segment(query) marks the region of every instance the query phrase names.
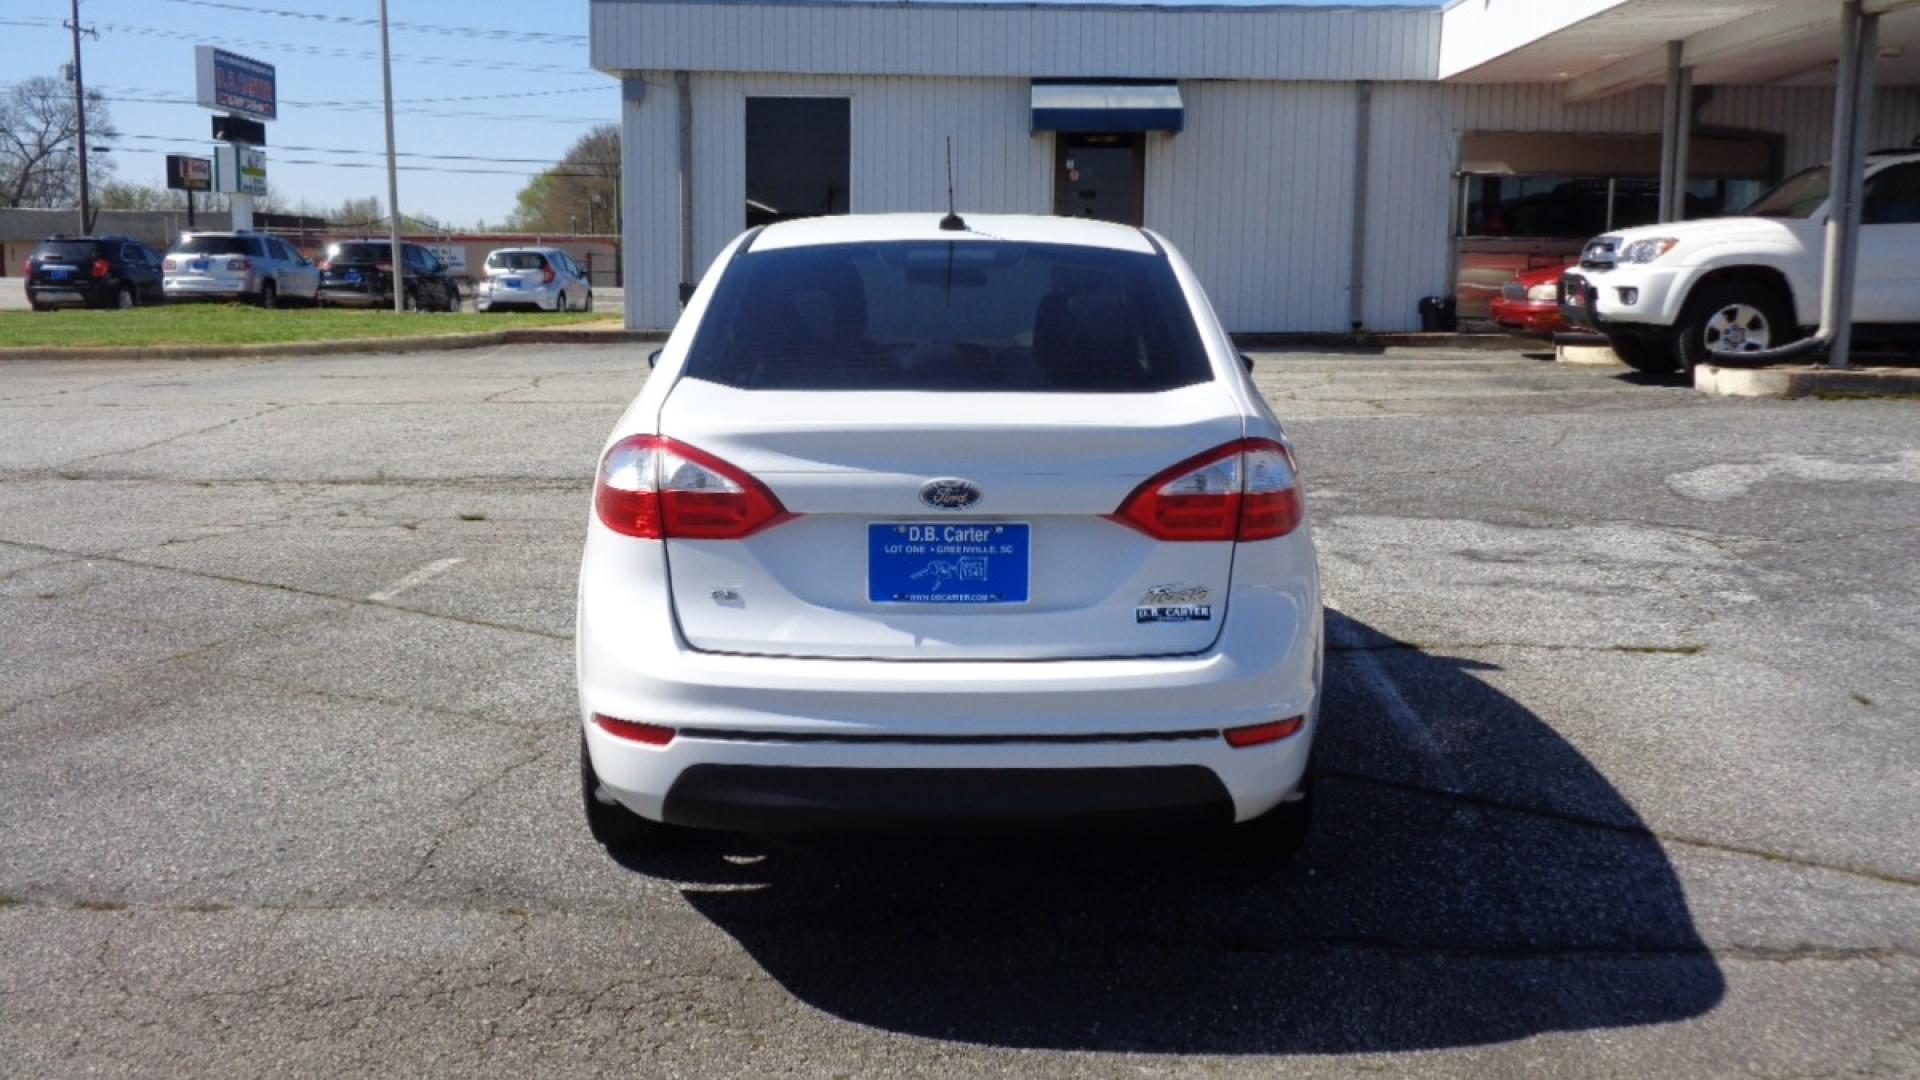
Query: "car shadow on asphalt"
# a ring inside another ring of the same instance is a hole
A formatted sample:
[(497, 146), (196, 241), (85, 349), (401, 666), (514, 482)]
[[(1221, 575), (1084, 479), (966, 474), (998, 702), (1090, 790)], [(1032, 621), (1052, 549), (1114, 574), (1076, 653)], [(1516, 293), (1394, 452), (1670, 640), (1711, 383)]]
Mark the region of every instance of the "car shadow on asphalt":
[(737, 940), (764, 970), (803, 1003), (844, 1020), (898, 1033), (1000, 1047), (1172, 1054), (1356, 1053), (1479, 1045), (1540, 1035), (1680, 1021), (1710, 1011), (1724, 996), (1724, 977), (1697, 934), (1673, 866), (1618, 791), (1540, 718), (1478, 677), (1489, 665), (1425, 653), (1329, 612), (1328, 689), (1317, 750), (1318, 799), (1305, 858), (1266, 868), (1232, 859), (1205, 836), (770, 839), (694, 833), (667, 847), (619, 856), (631, 871), (678, 882), (689, 905)]

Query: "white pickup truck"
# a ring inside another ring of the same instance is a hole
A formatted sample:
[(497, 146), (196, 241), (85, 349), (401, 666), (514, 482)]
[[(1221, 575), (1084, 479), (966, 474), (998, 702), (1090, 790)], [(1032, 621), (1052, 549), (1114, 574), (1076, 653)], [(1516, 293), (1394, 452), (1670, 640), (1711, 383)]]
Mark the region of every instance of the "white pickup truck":
[[(1829, 169), (1819, 166), (1789, 178), (1738, 216), (1649, 226), (1610, 233), (1587, 243), (1579, 266), (1562, 277), (1562, 314), (1605, 335), (1622, 361), (1645, 372), (1690, 372), (1695, 365), (1782, 346), (1802, 336), (1820, 320), (1826, 224), (1829, 204)], [(1909, 337), (1920, 331), (1920, 150), (1875, 153), (1868, 159), (1854, 310), (1857, 338)]]

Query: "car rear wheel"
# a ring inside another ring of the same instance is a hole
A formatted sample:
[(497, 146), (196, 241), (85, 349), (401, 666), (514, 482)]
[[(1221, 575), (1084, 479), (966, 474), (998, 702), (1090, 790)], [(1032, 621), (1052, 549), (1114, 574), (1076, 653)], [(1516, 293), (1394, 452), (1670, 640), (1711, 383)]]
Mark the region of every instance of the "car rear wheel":
[(413, 290), (409, 290), (404, 293), (403, 300), (403, 310), (408, 311), (415, 311), (419, 310), (418, 298), (416, 294)]
[(601, 801), (599, 786), (583, 733), (579, 749), (583, 807), (590, 832), (594, 840), (611, 852), (630, 851), (657, 844), (671, 832), (671, 827), (641, 817), (615, 802)]
[(582, 311), (591, 313), (594, 309), (594, 299), (592, 291), (589, 289), (587, 293)]
[(130, 309), (136, 306), (137, 300), (133, 289), (128, 286), (121, 286), (117, 291), (114, 302), (116, 308), (122, 310)]
[(273, 309), (278, 307), (278, 294), (276, 284), (271, 281), (263, 283), (260, 294), (260, 306), (265, 309)]

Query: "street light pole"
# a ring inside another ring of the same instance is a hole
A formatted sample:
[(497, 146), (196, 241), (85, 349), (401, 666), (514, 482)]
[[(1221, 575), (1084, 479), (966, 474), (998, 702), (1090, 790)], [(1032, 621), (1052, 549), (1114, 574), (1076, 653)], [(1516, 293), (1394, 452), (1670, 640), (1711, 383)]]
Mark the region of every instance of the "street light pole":
[(381, 55), (384, 93), (385, 125), (390, 220), (390, 258), (394, 311), (398, 313), (404, 310), (405, 275), (405, 263), (401, 237), (393, 109), (393, 99), (389, 39), (387, 0), (380, 0)]

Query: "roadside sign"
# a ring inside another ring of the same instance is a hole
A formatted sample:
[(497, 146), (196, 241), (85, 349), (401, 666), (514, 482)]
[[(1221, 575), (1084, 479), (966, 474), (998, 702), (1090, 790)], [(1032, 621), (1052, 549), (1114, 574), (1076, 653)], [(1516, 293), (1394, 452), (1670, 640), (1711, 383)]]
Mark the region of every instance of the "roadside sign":
[(170, 189), (194, 192), (212, 191), (213, 164), (210, 159), (181, 155), (170, 155), (166, 156), (166, 186)]
[(264, 151), (248, 147), (228, 145), (215, 148), (213, 160), (213, 190), (228, 194), (265, 195), (267, 191), (266, 155)]
[(277, 119), (277, 88), (275, 66), (209, 46), (196, 46), (197, 103), (203, 107), (236, 113), (262, 120)]
[(455, 274), (464, 274), (467, 270), (465, 244), (428, 244), (424, 246)]
[(240, 143), (258, 147), (267, 145), (265, 125), (258, 121), (231, 115), (217, 115), (212, 118), (212, 138), (218, 142)]

